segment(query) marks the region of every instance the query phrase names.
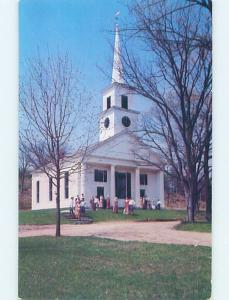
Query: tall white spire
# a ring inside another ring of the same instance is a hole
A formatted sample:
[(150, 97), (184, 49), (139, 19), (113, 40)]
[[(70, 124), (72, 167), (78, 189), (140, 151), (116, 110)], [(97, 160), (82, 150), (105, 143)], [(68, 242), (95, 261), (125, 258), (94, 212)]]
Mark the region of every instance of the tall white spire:
[(115, 35), (114, 52), (113, 66), (112, 73), (112, 83), (116, 82), (119, 83), (124, 83), (123, 77), (122, 75), (123, 69), (121, 59), (121, 52), (119, 34), (119, 28), (117, 23), (116, 26)]

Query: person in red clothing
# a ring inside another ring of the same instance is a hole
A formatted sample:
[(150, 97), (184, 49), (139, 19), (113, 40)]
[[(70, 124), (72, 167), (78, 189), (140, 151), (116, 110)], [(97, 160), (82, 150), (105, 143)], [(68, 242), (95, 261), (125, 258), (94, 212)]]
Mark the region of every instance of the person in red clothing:
[(129, 212), (129, 200), (127, 197), (124, 204), (124, 207), (123, 214), (127, 214), (128, 216)]
[(107, 197), (106, 208), (109, 209), (110, 209), (110, 199), (109, 194)]
[(77, 200), (76, 202), (75, 209), (75, 215), (78, 220), (80, 220), (81, 216), (81, 212), (80, 201)]

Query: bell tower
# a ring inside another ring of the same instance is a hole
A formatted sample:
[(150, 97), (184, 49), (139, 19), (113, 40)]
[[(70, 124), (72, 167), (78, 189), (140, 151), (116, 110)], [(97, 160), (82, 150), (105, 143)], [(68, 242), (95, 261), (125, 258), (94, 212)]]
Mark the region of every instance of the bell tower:
[(135, 95), (126, 88), (125, 87), (125, 83), (123, 77), (123, 68), (121, 58), (121, 54), (119, 32), (119, 28), (117, 23), (116, 26), (115, 32), (114, 53), (112, 73), (112, 80), (111, 84), (102, 91), (103, 97), (103, 110), (100, 115), (100, 131), (99, 140), (102, 141), (118, 133), (123, 130), (127, 129), (133, 130), (136, 126), (139, 112), (134, 109), (134, 101)]

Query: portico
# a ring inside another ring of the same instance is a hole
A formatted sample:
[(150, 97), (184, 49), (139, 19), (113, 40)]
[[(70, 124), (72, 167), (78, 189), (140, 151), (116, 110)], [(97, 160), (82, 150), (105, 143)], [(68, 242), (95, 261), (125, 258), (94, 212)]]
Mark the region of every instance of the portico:
[[(105, 197), (109, 196), (112, 200), (116, 195), (119, 200), (119, 206), (123, 206), (124, 201), (127, 196), (135, 200), (138, 205), (140, 197), (141, 196), (149, 197), (152, 200), (156, 200), (160, 199), (163, 207), (164, 201), (164, 192), (163, 172), (157, 169), (153, 169), (146, 166), (142, 167), (138, 166), (130, 166), (130, 163), (124, 164), (113, 163), (109, 164), (98, 164), (90, 162), (91, 163), (85, 164), (85, 173), (86, 177), (85, 184), (85, 198), (89, 200), (91, 196), (98, 196), (102, 195)], [(103, 178), (103, 176), (96, 178), (96, 174), (106, 174)]]

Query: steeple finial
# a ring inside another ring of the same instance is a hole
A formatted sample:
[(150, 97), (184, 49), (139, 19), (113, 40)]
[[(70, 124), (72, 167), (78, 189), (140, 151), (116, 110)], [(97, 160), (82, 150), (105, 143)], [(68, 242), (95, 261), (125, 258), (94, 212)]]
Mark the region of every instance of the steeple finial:
[[(114, 53), (113, 65), (112, 74), (112, 83), (116, 82), (119, 83), (124, 83), (124, 81), (122, 75), (122, 69), (123, 71), (121, 59), (120, 45), (119, 32), (119, 27), (117, 22), (116, 24), (115, 34)], [(116, 12), (115, 15), (116, 23), (118, 20), (118, 16), (120, 13), (121, 12)]]

